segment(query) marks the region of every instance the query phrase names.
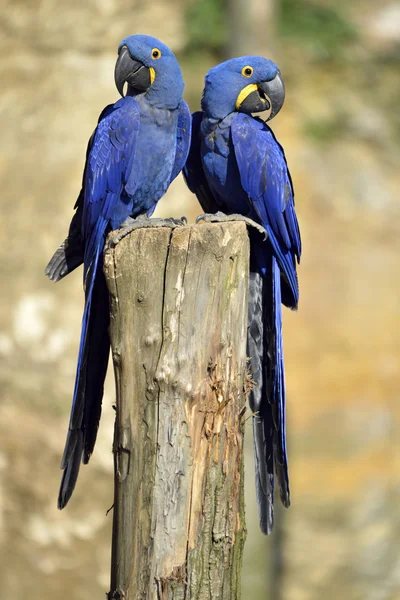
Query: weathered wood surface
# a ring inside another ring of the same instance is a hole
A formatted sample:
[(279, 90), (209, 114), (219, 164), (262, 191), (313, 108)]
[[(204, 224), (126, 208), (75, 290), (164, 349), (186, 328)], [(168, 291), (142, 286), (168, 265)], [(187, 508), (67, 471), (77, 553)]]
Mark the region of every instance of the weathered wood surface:
[(240, 598), (240, 573), (245, 535), (243, 478), (243, 448), (245, 389), (247, 383), (246, 342), (249, 245), (246, 227), (242, 222), (136, 230), (105, 254), (105, 271), (111, 299), (111, 323), (110, 328), (117, 394), (114, 447), (115, 473), (115, 491), (110, 599), (147, 600), (235, 600)]

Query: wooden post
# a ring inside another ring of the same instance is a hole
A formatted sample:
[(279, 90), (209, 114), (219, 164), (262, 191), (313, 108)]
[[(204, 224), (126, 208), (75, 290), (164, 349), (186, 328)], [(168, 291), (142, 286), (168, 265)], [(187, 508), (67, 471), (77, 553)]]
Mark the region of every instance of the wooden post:
[(245, 224), (232, 222), (168, 228), (139, 229), (132, 232), (115, 247), (106, 251), (104, 268), (111, 299), (111, 340), (116, 382), (116, 417), (114, 443), (115, 489), (110, 600), (237, 600), (240, 596), (240, 574), (245, 534), (243, 478), (243, 444), (245, 400), (247, 383), (246, 344), (249, 244)]

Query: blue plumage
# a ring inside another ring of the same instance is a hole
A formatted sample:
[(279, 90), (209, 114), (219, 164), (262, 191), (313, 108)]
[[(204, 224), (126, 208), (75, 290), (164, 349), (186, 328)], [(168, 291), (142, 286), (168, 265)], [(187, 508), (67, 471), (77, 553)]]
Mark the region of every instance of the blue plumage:
[(284, 88), (277, 66), (269, 60), (254, 55), (227, 61), (210, 70), (206, 77), (201, 111), (192, 115), (192, 135), (191, 148), (184, 172), (188, 186), (197, 196), (204, 210), (208, 212), (222, 211), (227, 214), (239, 213), (262, 225), (268, 233), (267, 242), (262, 241), (258, 233), (250, 231), (251, 247), (248, 348), (254, 378), (256, 385), (251, 394), (250, 405), (255, 414), (253, 421), (257, 498), (259, 509), (261, 530), (270, 534), (273, 524), (274, 473), (278, 479), (282, 501), (286, 507), (290, 502), (285, 431), (285, 389), (281, 303), (296, 309), (299, 297), (296, 263), (300, 258), (301, 244), (294, 204), (293, 188), (283, 149), (266, 123), (250, 114), (271, 108), (271, 117), (279, 111), (284, 99)]
[(277, 141), (270, 128), (263, 121), (239, 113), (232, 122), (231, 129), (233, 147), (243, 189), (251, 200), (252, 207), (255, 220), (261, 223), (267, 231), (269, 240), (272, 246), (280, 267), (288, 282), (292, 296), (291, 307), (296, 307), (298, 303), (298, 285), (295, 258), (300, 259), (301, 249), (300, 235), (294, 208), (294, 197), (292, 184), (283, 149)]
[(127, 217), (150, 216), (172, 181), (183, 168), (189, 150), (191, 126), (190, 112), (182, 98), (183, 82), (179, 66), (172, 52), (158, 40), (149, 36), (140, 35), (127, 37), (120, 45), (120, 54), (116, 67), (116, 82), (118, 89), (123, 89), (124, 83), (128, 84), (127, 95), (105, 109), (100, 116), (98, 125), (89, 142), (81, 192), (77, 202), (68, 237), (56, 252), (45, 271), (51, 280), (57, 281), (83, 263), (84, 273), (85, 303), (75, 385), (67, 440), (61, 466), (64, 470), (58, 502), (59, 508), (63, 508), (69, 500), (75, 485), (81, 460), (87, 464), (94, 447), (101, 411), (101, 404), (110, 346), (108, 331), (109, 320), (108, 294), (102, 268), (105, 239), (109, 232), (120, 227)]

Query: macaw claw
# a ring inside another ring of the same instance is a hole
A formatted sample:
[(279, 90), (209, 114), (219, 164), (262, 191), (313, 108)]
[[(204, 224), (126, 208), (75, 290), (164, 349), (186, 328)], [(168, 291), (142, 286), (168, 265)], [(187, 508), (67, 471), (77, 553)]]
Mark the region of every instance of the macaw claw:
[(264, 242), (268, 238), (268, 234), (265, 228), (258, 223), (251, 219), (240, 214), (233, 214), (227, 215), (219, 210), (216, 214), (211, 214), (207, 213), (196, 218), (196, 224), (203, 222), (213, 223), (224, 222), (237, 221), (241, 221), (245, 222), (248, 227), (255, 228), (259, 233), (263, 235)]
[(172, 229), (187, 225), (187, 220), (184, 216), (179, 219), (169, 218), (164, 219), (158, 218), (150, 218), (145, 215), (141, 215), (136, 218), (128, 217), (123, 223), (117, 233), (108, 239), (108, 248), (113, 248), (127, 235), (132, 231), (140, 228), (163, 227), (168, 227)]

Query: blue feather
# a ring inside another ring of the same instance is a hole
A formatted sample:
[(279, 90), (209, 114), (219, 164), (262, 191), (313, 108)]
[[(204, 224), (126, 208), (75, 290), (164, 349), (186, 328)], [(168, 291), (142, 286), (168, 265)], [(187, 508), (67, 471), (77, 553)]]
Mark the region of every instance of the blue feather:
[(186, 103), (182, 100), (183, 82), (178, 63), (170, 50), (156, 39), (148, 36), (131, 36), (122, 42), (143, 64), (152, 62), (152, 47), (157, 46), (163, 54), (154, 66), (156, 79), (144, 94), (124, 97), (104, 109), (88, 145), (81, 193), (75, 206), (77, 210), (72, 220), (69, 236), (57, 251), (46, 269), (46, 274), (56, 281), (83, 262), (84, 272), (85, 306), (83, 316), (76, 375), (68, 433), (61, 466), (64, 470), (58, 501), (59, 509), (66, 505), (72, 493), (78, 476), (81, 459), (87, 464), (94, 448), (100, 417), (104, 383), (107, 367), (110, 343), (108, 335), (109, 314), (108, 293), (103, 272), (103, 250), (107, 234), (120, 226), (129, 216), (134, 218), (141, 214), (151, 215), (172, 180), (178, 175), (186, 160), (190, 144), (191, 116)]
[(175, 158), (170, 181), (171, 183), (182, 170), (185, 165), (188, 156), (190, 145), (192, 122), (190, 110), (186, 102), (182, 100), (180, 104), (177, 129), (177, 140)]
[[(286, 440), (286, 397), (282, 331), (282, 302), (291, 308), (297, 308), (299, 295), (296, 265), (301, 253), (301, 239), (294, 206), (293, 188), (283, 149), (268, 126), (261, 120), (236, 111), (236, 99), (245, 85), (256, 80), (258, 69), (259, 81), (270, 81), (278, 71), (276, 65), (261, 57), (243, 57), (222, 63), (207, 73), (201, 111), (193, 114), (191, 150), (183, 173), (190, 190), (196, 194), (204, 210), (211, 213), (220, 210), (228, 214), (238, 213), (248, 216), (262, 225), (268, 233), (268, 241), (262, 242), (259, 235), (250, 231), (251, 250), (249, 310), (248, 352), (256, 385), (250, 396), (250, 405), (255, 414), (253, 421), (257, 500), (259, 508), (260, 526), (264, 533), (270, 533), (273, 525), (274, 475), (278, 480), (282, 502), (287, 507), (290, 503)], [(253, 79), (243, 81), (242, 68), (250, 63), (254, 68)]]
[[(281, 269), (289, 283), (293, 299), (292, 305), (297, 307), (298, 299), (298, 283), (294, 255), (300, 252), (300, 237), (296, 219), (293, 208), (293, 193), (284, 153), (267, 125), (261, 121), (243, 114), (237, 114), (232, 122), (232, 140), (238, 167), (243, 188), (251, 199), (252, 205), (259, 221), (266, 229), (275, 252)], [(248, 178), (249, 170), (253, 176)], [(289, 219), (284, 217), (289, 213)]]

